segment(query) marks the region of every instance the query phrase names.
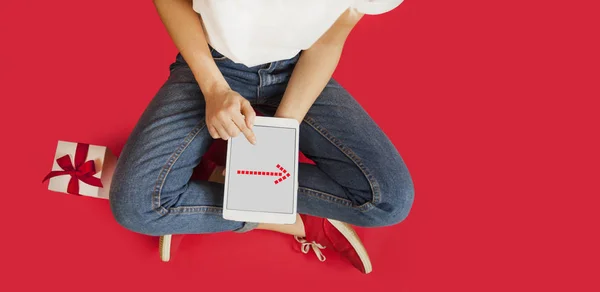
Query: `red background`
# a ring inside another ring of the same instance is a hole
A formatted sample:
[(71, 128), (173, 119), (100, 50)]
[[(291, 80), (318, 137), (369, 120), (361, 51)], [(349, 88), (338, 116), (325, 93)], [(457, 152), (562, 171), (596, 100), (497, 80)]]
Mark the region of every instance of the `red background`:
[(143, 109), (165, 79), (176, 52), (150, 1), (26, 1), (4, 0), (0, 9), (0, 74), (2, 105), (2, 210), (0, 214), (2, 290), (13, 291), (60, 289), (66, 291), (173, 291), (182, 289), (235, 291), (257, 287), (269, 291), (486, 291), (599, 291), (599, 154), (599, 33), (598, 10), (593, 1), (542, 1), (408, 0), (390, 14), (365, 17), (351, 35), (335, 76), (360, 102), (396, 144), (413, 175), (417, 194), (413, 210), (405, 223), (389, 228), (360, 230), (375, 266), (372, 275), (363, 276), (333, 254), (325, 264), (293, 250), (291, 236), (258, 231), (247, 234), (218, 234), (187, 237), (171, 264), (159, 262), (156, 239), (128, 232), (113, 221), (107, 201), (64, 195), (48, 191), (40, 179), (50, 170), (57, 139), (106, 145), (118, 154)]

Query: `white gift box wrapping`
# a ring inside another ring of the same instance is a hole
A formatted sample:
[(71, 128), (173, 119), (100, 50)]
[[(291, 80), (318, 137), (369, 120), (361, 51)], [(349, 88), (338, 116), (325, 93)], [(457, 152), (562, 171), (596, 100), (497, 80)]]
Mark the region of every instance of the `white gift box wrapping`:
[[(103, 186), (99, 187), (93, 186), (79, 180), (78, 181), (80, 195), (98, 198), (108, 199), (109, 195), (110, 185), (117, 159), (107, 147), (94, 145), (90, 144), (85, 161), (93, 161), (96, 172), (93, 176), (100, 179)], [(78, 143), (63, 141), (58, 141), (54, 160), (53, 161), (52, 171), (63, 171), (57, 162), (58, 159), (66, 155), (68, 155), (73, 165), (75, 164), (74, 160), (77, 146)], [(50, 177), (49, 182), (48, 189), (52, 191), (66, 193), (71, 177), (69, 174)]]

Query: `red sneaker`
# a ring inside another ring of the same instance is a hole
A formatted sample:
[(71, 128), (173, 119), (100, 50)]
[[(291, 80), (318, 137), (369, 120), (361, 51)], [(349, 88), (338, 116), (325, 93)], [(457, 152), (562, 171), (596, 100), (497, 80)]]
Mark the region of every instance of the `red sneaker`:
[(312, 249), (319, 260), (323, 262), (326, 258), (321, 251), (326, 249), (337, 251), (345, 258), (351, 262), (353, 266), (365, 274), (372, 272), (372, 265), (365, 247), (352, 227), (348, 224), (335, 220), (322, 218), (300, 214), (305, 228), (306, 238), (294, 237), (301, 245), (301, 251), (306, 254)]

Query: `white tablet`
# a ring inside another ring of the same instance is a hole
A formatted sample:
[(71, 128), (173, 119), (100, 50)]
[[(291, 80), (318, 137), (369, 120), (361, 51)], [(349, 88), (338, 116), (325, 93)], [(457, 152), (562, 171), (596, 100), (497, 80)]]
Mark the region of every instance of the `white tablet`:
[(253, 129), (257, 139), (256, 145), (252, 145), (242, 133), (228, 142), (223, 209), (223, 218), (230, 220), (247, 222), (266, 223), (293, 224), (296, 220), (297, 194), (298, 184), (297, 180), (299, 136), (299, 123), (294, 119), (290, 119), (266, 117), (256, 117)]

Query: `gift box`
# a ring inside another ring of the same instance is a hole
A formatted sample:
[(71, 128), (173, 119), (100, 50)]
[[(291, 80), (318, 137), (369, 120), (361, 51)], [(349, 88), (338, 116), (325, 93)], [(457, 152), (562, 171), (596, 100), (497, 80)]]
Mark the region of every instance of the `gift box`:
[(87, 144), (62, 141), (58, 141), (52, 168), (43, 181), (49, 180), (48, 189), (57, 192), (107, 199), (109, 198), (110, 184), (116, 163), (117, 159), (107, 147)]

